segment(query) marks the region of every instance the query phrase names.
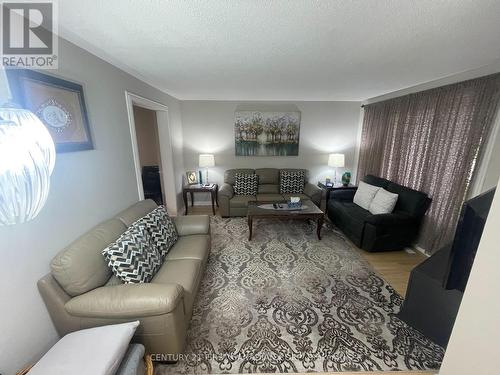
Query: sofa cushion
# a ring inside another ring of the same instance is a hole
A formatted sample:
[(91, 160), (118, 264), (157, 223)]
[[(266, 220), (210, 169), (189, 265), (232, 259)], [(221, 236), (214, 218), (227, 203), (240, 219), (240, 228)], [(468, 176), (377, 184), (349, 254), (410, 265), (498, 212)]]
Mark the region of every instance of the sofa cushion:
[(384, 188), (387, 189), (388, 184), (389, 186), (390, 181), (386, 179), (372, 175), (366, 175), (363, 179), (364, 182), (371, 185)]
[(260, 202), (277, 202), (284, 201), (284, 199), (282, 195), (280, 194), (257, 194), (257, 201)]
[(429, 199), (425, 193), (402, 186), (392, 182), (388, 185), (387, 190), (393, 193), (398, 194), (398, 200), (394, 209), (398, 211), (402, 211), (412, 216), (420, 216), (424, 215), (428, 207)]
[(69, 300), (64, 307), (65, 311), (71, 315), (76, 317), (87, 318), (128, 319), (159, 315), (168, 313), (174, 310), (181, 300), (184, 293), (183, 287), (175, 283), (164, 284), (144, 283), (142, 284), (135, 284), (108, 286), (98, 288)]
[(280, 171), (279, 169), (273, 168), (263, 168), (259, 169), (256, 169), (255, 172), (259, 177), (259, 184), (268, 184), (279, 185)]
[(117, 215), (115, 217), (124, 223), (127, 227), (131, 225), (135, 222), (143, 217), (147, 214), (155, 209), (158, 205), (154, 201), (150, 199), (146, 199), (138, 202), (134, 204), (128, 208), (124, 210)]
[(347, 214), (352, 219), (353, 223), (364, 223), (367, 218), (373, 216), (370, 212), (351, 202), (337, 202), (336, 209), (340, 209), (343, 213)]
[(205, 263), (208, 257), (210, 250), (210, 235), (191, 235), (189, 236), (180, 237), (176, 244), (172, 248), (167, 256), (165, 261), (173, 260), (186, 259), (197, 259)]
[(295, 171), (281, 170), (280, 173), (280, 194), (287, 194), (289, 193), (294, 194), (302, 194), (304, 190), (305, 180), (305, 175), (304, 171), (299, 170)]
[(52, 275), (66, 292), (71, 296), (79, 295), (101, 286), (107, 282), (112, 273), (106, 264), (101, 252), (105, 248), (114, 241), (127, 229), (124, 223), (117, 219), (112, 219), (98, 225), (77, 239), (54, 257), (50, 264)]
[(380, 188), (375, 195), (375, 196), (370, 204), (369, 209), (370, 213), (375, 215), (392, 213), (398, 199), (398, 194), (391, 193), (384, 189)]
[(353, 199), (353, 203), (357, 204), (357, 205), (366, 210), (368, 210), (376, 194), (381, 188), (364, 182), (360, 180), (358, 188), (355, 194)]
[(246, 174), (236, 173), (235, 178), (234, 191), (235, 195), (256, 195), (257, 193), (258, 180), (258, 176), (254, 174)]
[(178, 236), (177, 230), (172, 219), (168, 214), (164, 206), (159, 206), (156, 208), (141, 219), (141, 222), (145, 223), (147, 230), (150, 236), (151, 245), (154, 246), (163, 259), (167, 254), (172, 246), (176, 243)]
[(263, 194), (279, 194), (279, 184), (273, 185), (275, 184), (259, 184), (258, 189), (258, 193)]
[(252, 195), (235, 195), (230, 201), (230, 205), (231, 207), (240, 208), (245, 208), (248, 206), (248, 202), (251, 201), (256, 201), (256, 196)]
[(145, 220), (141, 219), (129, 227), (118, 239), (103, 250), (102, 253), (113, 273), (125, 283), (146, 283), (150, 281), (159, 269), (162, 263), (162, 256), (155, 245), (149, 232), (146, 225)]
[(235, 182), (235, 177), (236, 173), (247, 174), (253, 174), (255, 173), (254, 169), (230, 169), (225, 171), (224, 178), (224, 182), (233, 186), (234, 186)]
[(328, 213), (331, 219), (333, 216), (333, 222), (343, 231), (359, 246), (362, 237), (366, 219), (373, 216), (370, 212), (364, 209), (352, 202), (339, 201), (330, 199)]
[(207, 215), (191, 215), (189, 216), (178, 216), (174, 218), (174, 223), (178, 232), (179, 236), (186, 236), (202, 234), (210, 234), (210, 217)]
[(185, 313), (189, 315), (191, 313), (198, 286), (203, 273), (202, 262), (196, 259), (180, 259), (176, 260), (170, 260), (165, 262), (155, 277), (153, 278), (152, 283), (167, 284), (175, 283), (181, 285), (184, 290), (184, 301)]

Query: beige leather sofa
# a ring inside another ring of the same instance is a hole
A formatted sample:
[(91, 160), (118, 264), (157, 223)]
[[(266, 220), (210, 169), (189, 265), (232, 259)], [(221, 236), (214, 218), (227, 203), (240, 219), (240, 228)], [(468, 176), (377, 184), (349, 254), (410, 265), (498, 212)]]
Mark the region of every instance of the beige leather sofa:
[(180, 237), (176, 243), (170, 250), (162, 266), (151, 282), (146, 284), (124, 284), (111, 273), (101, 253), (106, 246), (115, 240), (135, 221), (158, 206), (151, 200), (145, 200), (137, 203), (116, 216), (98, 225), (72, 243), (55, 256), (50, 264), (51, 272), (38, 281), (38, 287), (57, 330), (60, 335), (85, 328), (136, 320), (140, 320), (141, 324), (137, 329), (134, 341), (144, 344), (148, 353), (155, 354), (176, 354), (182, 352), (185, 345), (186, 333), (192, 314), (194, 300), (198, 291), (211, 246), (209, 216), (184, 216), (175, 218), (175, 224)]
[[(219, 191), (219, 209), (222, 217), (237, 216), (246, 216), (248, 203), (249, 201), (272, 202), (287, 200), (292, 196), (299, 196), (303, 199), (309, 199), (319, 207), (321, 203), (322, 194), (322, 190), (318, 187), (308, 182), (308, 171), (303, 169), (283, 169), (289, 171), (304, 171), (306, 176), (304, 190), (304, 194), (280, 194), (280, 169), (272, 168), (263, 168), (259, 169), (230, 169), (225, 171), (224, 182)], [(259, 175), (258, 182), (258, 191), (256, 196), (250, 195), (235, 195), (233, 187), (235, 183), (235, 177), (236, 173), (255, 174)]]

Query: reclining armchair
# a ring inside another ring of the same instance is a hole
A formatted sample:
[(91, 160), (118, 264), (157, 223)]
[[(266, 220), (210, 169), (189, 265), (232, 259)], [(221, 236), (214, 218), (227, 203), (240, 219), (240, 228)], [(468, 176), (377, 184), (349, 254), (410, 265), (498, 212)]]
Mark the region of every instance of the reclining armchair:
[(375, 215), (352, 202), (357, 189), (332, 191), (328, 204), (328, 216), (332, 222), (336, 226), (357, 246), (369, 252), (400, 250), (413, 244), (418, 235), (421, 223), (425, 214), (432, 200), (424, 193), (399, 185), (388, 180), (371, 175), (367, 175), (362, 181), (380, 187), (399, 195), (394, 211), (388, 214), (379, 214)]

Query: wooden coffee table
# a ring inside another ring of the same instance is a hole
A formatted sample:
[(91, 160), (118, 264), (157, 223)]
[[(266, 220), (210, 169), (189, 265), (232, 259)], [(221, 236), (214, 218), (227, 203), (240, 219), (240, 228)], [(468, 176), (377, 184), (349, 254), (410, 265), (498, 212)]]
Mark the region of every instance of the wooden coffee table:
[(317, 236), (320, 241), (321, 239), (321, 229), (324, 222), (324, 214), (311, 200), (304, 200), (302, 203), (303, 207), (299, 210), (274, 209), (263, 208), (259, 206), (275, 203), (279, 203), (284, 207), (288, 206), (286, 202), (258, 202), (252, 201), (248, 203), (248, 211), (247, 215), (249, 231), (249, 242), (252, 238), (253, 230), (253, 219), (301, 219), (305, 220), (308, 219), (315, 220), (317, 224)]

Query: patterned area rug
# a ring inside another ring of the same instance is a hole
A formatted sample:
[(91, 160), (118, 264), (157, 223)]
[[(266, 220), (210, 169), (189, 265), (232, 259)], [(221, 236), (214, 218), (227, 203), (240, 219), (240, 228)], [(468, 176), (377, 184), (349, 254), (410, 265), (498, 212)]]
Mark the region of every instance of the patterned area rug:
[(269, 221), (255, 220), (254, 237), (249, 243), (246, 218), (225, 219), (214, 217), (212, 221), (212, 250), (200, 292), (197, 298), (189, 331), (186, 353), (175, 365), (159, 365), (155, 374), (299, 372), (322, 372), (438, 369), (445, 350), (394, 316), (402, 305), (402, 298), (371, 267), (329, 223), (322, 229), (323, 239), (318, 241), (315, 234), (315, 224), (302, 221)]

